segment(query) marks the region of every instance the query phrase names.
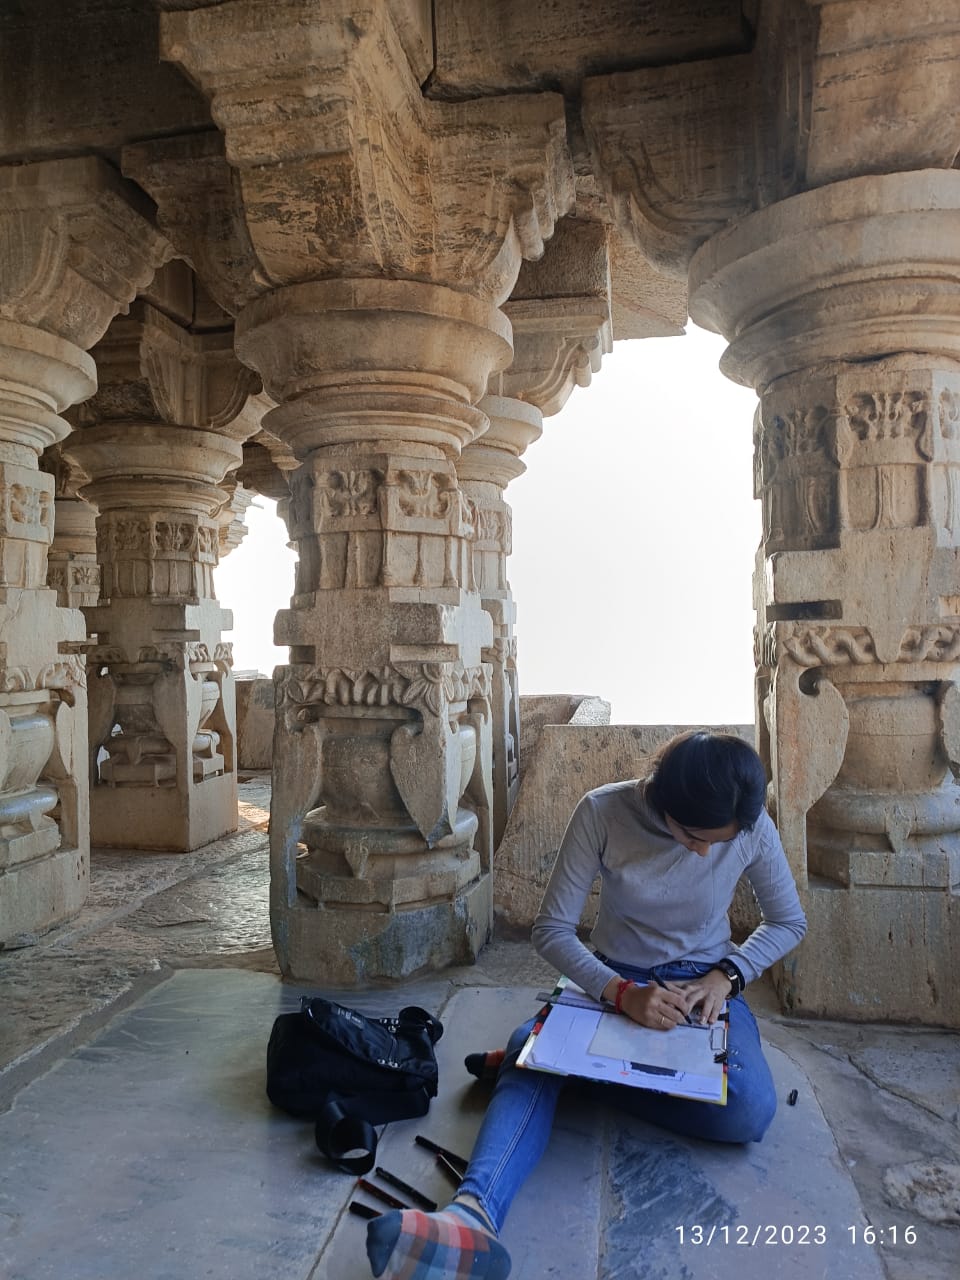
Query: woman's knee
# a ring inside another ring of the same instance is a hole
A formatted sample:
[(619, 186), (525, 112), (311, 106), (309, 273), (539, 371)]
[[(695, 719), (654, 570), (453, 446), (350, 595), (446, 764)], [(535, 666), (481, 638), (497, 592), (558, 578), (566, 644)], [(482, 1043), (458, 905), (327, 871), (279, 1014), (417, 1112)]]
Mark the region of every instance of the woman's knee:
[(754, 1088), (748, 1097), (737, 1099), (729, 1099), (724, 1112), (722, 1128), (724, 1132), (722, 1141), (743, 1144), (761, 1141), (770, 1127), (777, 1108), (777, 1097), (771, 1081), (769, 1088)]

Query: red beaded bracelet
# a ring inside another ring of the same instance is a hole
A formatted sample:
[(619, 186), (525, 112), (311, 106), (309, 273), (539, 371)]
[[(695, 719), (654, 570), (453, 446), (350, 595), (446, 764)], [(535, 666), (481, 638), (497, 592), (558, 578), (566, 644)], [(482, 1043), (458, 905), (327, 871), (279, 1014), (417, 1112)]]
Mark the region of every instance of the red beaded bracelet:
[(617, 985), (616, 994), (614, 1003), (615, 1011), (622, 1014), (622, 1000), (626, 990), (637, 985), (633, 980), (621, 979)]

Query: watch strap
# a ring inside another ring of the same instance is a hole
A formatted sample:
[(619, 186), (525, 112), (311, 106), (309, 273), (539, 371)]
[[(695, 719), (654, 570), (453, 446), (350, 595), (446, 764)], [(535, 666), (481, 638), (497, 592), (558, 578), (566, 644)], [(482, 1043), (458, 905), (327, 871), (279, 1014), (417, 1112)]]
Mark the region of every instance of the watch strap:
[(744, 975), (734, 961), (729, 958), (724, 958), (714, 966), (728, 977), (731, 983), (731, 996), (739, 995), (746, 985)]

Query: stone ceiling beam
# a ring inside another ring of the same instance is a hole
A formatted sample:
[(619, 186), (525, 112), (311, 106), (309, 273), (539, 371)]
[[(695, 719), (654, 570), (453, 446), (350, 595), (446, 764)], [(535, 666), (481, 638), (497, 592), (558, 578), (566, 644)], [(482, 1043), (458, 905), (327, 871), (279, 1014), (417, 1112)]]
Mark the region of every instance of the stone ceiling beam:
[(819, 19), (811, 89), (811, 127), (805, 174), (807, 186), (817, 186), (862, 174), (953, 167), (960, 147), (960, 126), (956, 106), (960, 92), (960, 13), (952, 3), (863, 4), (852, 0), (809, 0)]
[(686, 61), (748, 48), (750, 37), (742, 0), (716, 0), (707, 6), (700, 0), (595, 0), (585, 6), (581, 0), (554, 0), (548, 5), (523, 4), (513, 0), (447, 0), (435, 6), (437, 66), (426, 87), (427, 95), (452, 99), (563, 87), (565, 93), (575, 94), (583, 78), (601, 66), (607, 70)]
[(758, 119), (758, 87), (755, 56), (747, 54), (587, 79), (583, 84), (582, 117), (595, 174), (617, 223), (658, 270), (684, 280), (690, 256), (704, 240), (752, 207), (757, 180), (757, 158), (753, 138)]
[(659, 269), (683, 279), (692, 255), (703, 241), (746, 214), (799, 192), (853, 176), (953, 166), (960, 146), (960, 130), (953, 105), (960, 90), (960, 20), (949, 4), (867, 4), (853, 0), (784, 0), (762, 6), (753, 47), (740, 53), (585, 78), (582, 87), (582, 118), (594, 173), (620, 227)]

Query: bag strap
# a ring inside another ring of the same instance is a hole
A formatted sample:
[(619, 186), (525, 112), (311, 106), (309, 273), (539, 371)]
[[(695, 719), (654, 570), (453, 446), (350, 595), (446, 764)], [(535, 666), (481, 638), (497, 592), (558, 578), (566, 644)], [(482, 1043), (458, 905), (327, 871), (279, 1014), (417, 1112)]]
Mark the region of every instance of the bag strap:
[(414, 1090), (396, 1094), (380, 1093), (373, 1099), (360, 1096), (349, 1098), (334, 1094), (329, 1096), (318, 1116), (315, 1126), (315, 1136), (317, 1147), (343, 1171), (363, 1176), (375, 1166), (378, 1137), (373, 1123), (362, 1115), (364, 1111), (372, 1111), (376, 1124), (383, 1124), (427, 1114), (431, 1096), (424, 1086)]
[(423, 1008), (416, 1006), (406, 1006), (400, 1011), (395, 1022), (401, 1027), (425, 1030), (434, 1045), (441, 1037), (443, 1033), (443, 1027), (440, 1021)]
[(372, 1124), (357, 1116), (347, 1115), (337, 1097), (332, 1097), (324, 1106), (316, 1122), (315, 1131), (316, 1143), (321, 1152), (335, 1163), (343, 1171), (360, 1176), (369, 1172), (375, 1165), (378, 1136)]

